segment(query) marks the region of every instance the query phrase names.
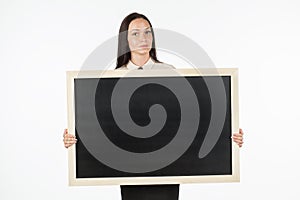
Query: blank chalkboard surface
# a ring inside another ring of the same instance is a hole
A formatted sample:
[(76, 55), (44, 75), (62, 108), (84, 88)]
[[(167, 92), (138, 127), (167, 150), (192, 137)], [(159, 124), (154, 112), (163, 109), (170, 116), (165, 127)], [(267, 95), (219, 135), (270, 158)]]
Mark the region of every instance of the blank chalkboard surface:
[(76, 145), (71, 148), (69, 153), (70, 169), (70, 185), (137, 184), (146, 184), (212, 182), (230, 182), (239, 180), (238, 149), (232, 141), (231, 136), (238, 127), (237, 69), (232, 68), (228, 69), (201, 70), (201, 72), (192, 69), (186, 70), (158, 70), (150, 72), (145, 71), (140, 72), (104, 71), (68, 72), (68, 94), (69, 130), (75, 134), (78, 140)]

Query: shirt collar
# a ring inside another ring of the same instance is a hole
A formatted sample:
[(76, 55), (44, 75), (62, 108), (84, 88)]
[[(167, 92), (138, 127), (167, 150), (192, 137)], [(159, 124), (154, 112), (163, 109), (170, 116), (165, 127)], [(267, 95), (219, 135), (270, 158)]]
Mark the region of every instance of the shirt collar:
[[(152, 67), (155, 63), (150, 57), (149, 60), (142, 66), (141, 67), (144, 69), (151, 69)], [(135, 65), (130, 59), (128, 63), (126, 66), (129, 70), (136, 69), (140, 68), (140, 66)]]

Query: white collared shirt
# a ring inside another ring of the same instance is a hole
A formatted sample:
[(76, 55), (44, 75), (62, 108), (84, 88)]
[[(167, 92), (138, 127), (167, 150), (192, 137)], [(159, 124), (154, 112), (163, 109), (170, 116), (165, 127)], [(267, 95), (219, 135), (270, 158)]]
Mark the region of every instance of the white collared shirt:
[(173, 66), (165, 63), (160, 63), (154, 62), (151, 58), (142, 66), (138, 66), (133, 63), (132, 63), (131, 59), (128, 63), (128, 64), (121, 67), (118, 69), (138, 70), (136, 69), (141, 68), (145, 70), (154, 69), (176, 69)]

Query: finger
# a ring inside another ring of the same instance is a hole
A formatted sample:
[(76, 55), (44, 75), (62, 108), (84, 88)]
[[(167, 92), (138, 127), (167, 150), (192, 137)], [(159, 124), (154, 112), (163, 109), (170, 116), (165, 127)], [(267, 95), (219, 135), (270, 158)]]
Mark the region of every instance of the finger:
[(243, 137), (243, 135), (239, 133), (235, 133), (234, 132), (233, 137)]
[(240, 133), (235, 133), (234, 132), (233, 137), (238, 138), (243, 138), (243, 132), (242, 134)]
[(64, 143), (64, 146), (67, 148), (71, 146), (69, 143)]
[(65, 134), (63, 137), (65, 138), (63, 139), (68, 138), (69, 140), (69, 138), (73, 139), (71, 138), (76, 139), (76, 136), (71, 134)]
[(68, 129), (64, 129), (64, 134), (63, 135), (69, 134), (68, 133)]
[(65, 144), (70, 144), (71, 145), (76, 143), (78, 141), (76, 140), (70, 140), (65, 142), (67, 143)]
[(239, 139), (233, 139), (234, 142), (238, 144), (243, 144), (243, 140)]
[(234, 139), (238, 139), (243, 140), (243, 136), (241, 135), (233, 135), (232, 138)]
[(70, 145), (67, 141), (64, 141), (64, 145), (67, 149)]
[(74, 144), (65, 144), (65, 147), (68, 148)]
[(77, 143), (77, 140), (71, 140), (67, 141), (64, 141), (64, 146), (67, 148), (71, 146), (76, 143)]
[(243, 142), (243, 138), (241, 137), (232, 137), (233, 141), (238, 142)]
[(238, 144), (239, 147), (241, 147), (244, 142), (242, 140), (234, 139), (233, 141), (237, 144)]
[(237, 139), (233, 139), (234, 142), (239, 143), (243, 143), (243, 140)]
[(70, 142), (77, 141), (77, 139), (75, 138), (64, 138), (63, 141), (66, 142)]
[(239, 134), (243, 135), (244, 133), (242, 129), (240, 127), (239, 129)]
[(242, 141), (242, 138), (234, 137), (231, 138), (235, 141)]
[(71, 134), (67, 134), (66, 133), (65, 138), (76, 138), (76, 136)]
[(238, 142), (239, 147), (242, 147), (243, 143), (244, 142), (240, 142), (239, 144)]

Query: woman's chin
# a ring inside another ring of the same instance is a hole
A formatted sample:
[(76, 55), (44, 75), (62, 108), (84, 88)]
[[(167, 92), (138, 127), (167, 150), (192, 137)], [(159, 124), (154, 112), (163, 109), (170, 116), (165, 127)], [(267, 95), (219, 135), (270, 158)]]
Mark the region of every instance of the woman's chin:
[(133, 52), (137, 53), (135, 54), (144, 55), (148, 55), (150, 51), (150, 49), (139, 49)]

